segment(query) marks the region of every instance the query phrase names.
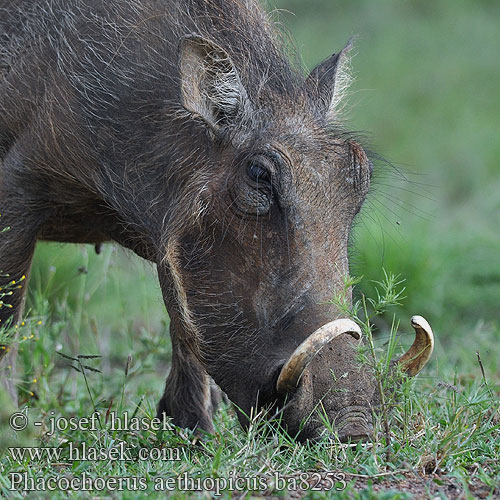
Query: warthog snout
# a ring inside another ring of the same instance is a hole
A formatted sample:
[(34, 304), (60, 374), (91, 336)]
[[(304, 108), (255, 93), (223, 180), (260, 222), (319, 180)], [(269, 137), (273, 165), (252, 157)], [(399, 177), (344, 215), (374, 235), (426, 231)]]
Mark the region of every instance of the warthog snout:
[[(317, 438), (331, 424), (341, 442), (365, 440), (373, 434), (372, 413), (378, 405), (379, 398), (375, 376), (371, 367), (360, 362), (358, 354), (358, 347), (361, 341), (361, 331), (358, 325), (350, 319), (338, 319), (323, 326), (310, 335), (303, 343), (299, 345), (281, 369), (276, 386), (277, 391), (286, 401), (284, 408), (284, 422), (290, 433), (298, 436), (301, 440)], [(422, 369), (429, 359), (432, 352), (434, 343), (432, 330), (426, 320), (419, 316), (413, 316), (411, 322), (416, 334), (413, 345), (397, 362), (409, 376), (414, 376)]]
[(342, 442), (352, 441), (363, 441), (369, 438), (373, 433), (373, 428), (372, 417), (370, 409), (366, 407), (353, 405), (354, 406), (349, 406), (340, 411), (335, 423), (339, 440)]

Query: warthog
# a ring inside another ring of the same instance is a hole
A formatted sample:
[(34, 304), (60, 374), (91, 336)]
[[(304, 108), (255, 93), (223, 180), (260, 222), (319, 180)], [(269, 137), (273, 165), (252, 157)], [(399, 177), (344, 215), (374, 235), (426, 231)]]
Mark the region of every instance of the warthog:
[[(156, 264), (165, 304), (171, 319), (172, 365), (158, 409), (181, 426), (211, 430), (216, 383), (236, 406), (242, 424), (265, 404), (281, 408), (283, 424), (302, 439), (313, 438), (321, 432), (320, 418), (302, 423), (320, 401), (342, 440), (361, 438), (371, 433), (371, 408), (376, 396), (374, 376), (358, 359), (359, 327), (326, 302), (341, 289), (348, 270), (348, 242), (350, 229), (368, 191), (373, 166), (359, 142), (340, 125), (338, 107), (348, 79), (349, 45), (322, 62), (307, 75), (290, 62), (280, 36), (256, 0), (0, 0), (0, 174), (1, 226), (11, 228), (0, 236), (0, 269), (9, 275), (2, 284), (28, 275), (36, 240), (99, 244), (112, 240)], [(417, 342), (403, 361), (407, 370), (413, 374), (429, 356), (433, 343), (426, 324), (416, 317)], [(24, 289), (9, 296), (9, 307), (0, 308), (2, 322), (19, 319)]]

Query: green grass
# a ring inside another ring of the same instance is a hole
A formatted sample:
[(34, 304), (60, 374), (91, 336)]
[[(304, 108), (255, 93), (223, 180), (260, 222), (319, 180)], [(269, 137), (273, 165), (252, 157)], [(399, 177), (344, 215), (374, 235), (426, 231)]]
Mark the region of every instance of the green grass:
[[(375, 363), (384, 382), (387, 352), (391, 353), (396, 325), (401, 346), (411, 343), (409, 316), (419, 313), (427, 318), (436, 332), (436, 349), (431, 364), (416, 380), (402, 381), (388, 398), (387, 422), (379, 415), (373, 445), (345, 446), (328, 437), (314, 444), (299, 445), (258, 416), (247, 433), (239, 427), (232, 408), (226, 405), (216, 414), (216, 434), (200, 438), (182, 430), (131, 433), (110, 431), (105, 415), (108, 410), (153, 417), (170, 362), (168, 322), (152, 267), (108, 245), (98, 257), (91, 247), (39, 244), (31, 278), (25, 325), (21, 326), (18, 388), (22, 405), (29, 405), (29, 419), (48, 423), (51, 416), (89, 417), (95, 407), (100, 412), (102, 427), (93, 432), (67, 431), (48, 436), (44, 427), (15, 435), (5, 429), (5, 421), (14, 410), (0, 393), (0, 443), (4, 450), (0, 459), (0, 497), (21, 498), (20, 493), (8, 492), (10, 472), (25, 472), (31, 477), (124, 477), (145, 477), (149, 489), (145, 492), (80, 492), (78, 498), (165, 498), (165, 493), (152, 491), (156, 479), (186, 473), (191, 477), (228, 479), (232, 476), (263, 479), (271, 495), (275, 472), (292, 482), (320, 475), (328, 486), (327, 470), (346, 474), (346, 491), (308, 492), (309, 498), (387, 498), (428, 497), (453, 498), (463, 491), (465, 498), (498, 496), (500, 443), (499, 385), (500, 295), (500, 225), (499, 157), (500, 65), (498, 61), (500, 5), (496, 2), (455, 2), (450, 0), (399, 2), (395, 0), (346, 2), (319, 0), (312, 5), (296, 0), (276, 0), (276, 6), (296, 13), (278, 15), (290, 29), (308, 68), (341, 47), (350, 36), (358, 34), (353, 64), (357, 80), (352, 90), (348, 118), (354, 130), (369, 131), (372, 147), (395, 164), (395, 168), (379, 164), (367, 204), (355, 228), (351, 255), (353, 274), (361, 277), (354, 297), (376, 299), (386, 270), (404, 277), (404, 294), (377, 314), (368, 301), (371, 329), (377, 361), (365, 352), (367, 362)], [(5, 452), (6, 445), (57, 447), (67, 453), (70, 441), (103, 449), (110, 448), (123, 439), (131, 446), (153, 449), (164, 447), (181, 450), (181, 461), (82, 461), (54, 467), (47, 459), (14, 461)], [(68, 366), (74, 363), (56, 353), (76, 358), (78, 371)], [(49, 498), (66, 498), (66, 492), (48, 494)], [(95, 359), (77, 358), (78, 354), (103, 356)], [(0, 345), (7, 342), (5, 330), (0, 333)], [(191, 498), (190, 492), (177, 492), (178, 497)], [(81, 369), (79, 362), (101, 371)]]
[[(41, 421), (42, 428), (29, 427), (28, 434), (9, 431), (4, 420), (15, 410), (4, 406), (3, 422), (0, 491), (6, 498), (22, 498), (21, 494), (9, 490), (13, 472), (39, 482), (54, 476), (64, 490), (68, 479), (92, 481), (109, 477), (133, 478), (127, 487), (135, 491), (115, 493), (121, 498), (164, 498), (165, 493), (154, 488), (174, 487), (178, 494), (190, 498), (192, 494), (181, 489), (197, 487), (195, 483), (176, 483), (178, 476), (200, 481), (213, 492), (196, 492), (202, 498), (213, 496), (217, 487), (231, 486), (230, 479), (240, 478), (238, 492), (222, 491), (227, 499), (237, 494), (283, 495), (308, 484), (307, 493), (312, 499), (335, 495), (339, 498), (385, 498), (377, 490), (382, 487), (396, 491), (402, 480), (414, 484), (413, 491), (425, 495), (437, 492), (444, 485), (453, 484), (472, 495), (480, 489), (492, 493), (500, 480), (500, 470), (496, 458), (500, 452), (500, 418), (499, 381), (491, 370), (495, 360), (487, 355), (481, 355), (485, 379), (473, 352), (456, 350), (455, 359), (460, 360), (460, 372), (448, 360), (435, 362), (417, 379), (399, 378), (391, 372), (389, 362), (412, 340), (406, 327), (397, 328), (397, 322), (385, 328), (383, 321), (404, 302), (404, 283), (389, 273), (376, 286), (377, 293), (373, 297), (350, 304), (342, 302), (342, 294), (333, 299), (346, 314), (355, 315), (363, 325), (368, 348), (359, 354), (375, 368), (384, 391), (386, 412), (377, 415), (373, 442), (367, 445), (343, 445), (330, 435), (315, 443), (299, 444), (266, 420), (263, 415), (257, 415), (248, 431), (241, 430), (232, 407), (226, 405), (216, 414), (214, 435), (199, 436), (182, 429), (172, 428), (162, 432), (113, 431), (109, 414), (153, 418), (164, 380), (162, 365), (169, 357), (169, 347), (164, 326), (141, 331), (123, 324), (121, 318), (110, 322), (108, 340), (114, 347), (105, 352), (94, 329), (94, 306), (99, 312), (100, 302), (86, 296), (98, 280), (100, 287), (114, 289), (112, 267), (130, 266), (129, 258), (118, 254), (109, 246), (100, 257), (88, 256), (88, 248), (66, 261), (64, 295), (65, 301), (51, 308), (34, 286), (31, 304), (32, 321), (26, 321), (21, 333), (20, 360), (24, 374), (22, 409), (27, 406), (30, 422)], [(97, 460), (76, 460), (68, 455), (70, 447), (86, 446), (102, 453), (117, 447), (122, 440), (130, 450), (124, 461), (108, 460), (103, 455)], [(60, 430), (50, 436), (51, 420), (60, 417), (89, 418), (95, 410), (99, 415), (99, 422), (92, 431)], [(13, 457), (7, 446), (59, 449), (60, 457)], [(137, 459), (140, 450), (144, 453), (166, 453), (166, 457), (179, 460)], [(72, 493), (77, 498), (108, 497), (110, 492), (97, 491)], [(120, 303), (128, 297), (127, 287), (123, 286), (109, 301)], [(83, 261), (95, 266), (95, 273), (70, 272), (80, 268)], [(66, 498), (66, 491), (50, 492), (50, 498)], [(310, 490), (316, 483), (327, 492)], [(371, 337), (377, 323), (379, 334)], [(78, 331), (81, 343), (73, 339)], [(48, 488), (42, 482), (36, 488)]]

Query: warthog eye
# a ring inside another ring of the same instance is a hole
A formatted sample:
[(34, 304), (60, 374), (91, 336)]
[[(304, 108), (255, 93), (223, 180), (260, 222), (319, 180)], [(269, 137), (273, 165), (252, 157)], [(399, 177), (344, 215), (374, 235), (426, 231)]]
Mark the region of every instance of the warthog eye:
[(275, 195), (275, 186), (273, 186), (275, 178), (274, 169), (274, 165), (271, 159), (267, 158), (265, 154), (257, 154), (250, 157), (247, 153), (238, 163), (235, 175), (228, 176), (228, 190), (233, 202), (229, 205), (232, 210), (236, 210), (241, 214), (245, 216), (252, 215), (257, 216), (261, 216), (268, 213), (272, 205)]
[(271, 180), (269, 171), (266, 167), (259, 163), (255, 161), (250, 161), (247, 166), (247, 174), (249, 178), (253, 181), (257, 183), (270, 183)]

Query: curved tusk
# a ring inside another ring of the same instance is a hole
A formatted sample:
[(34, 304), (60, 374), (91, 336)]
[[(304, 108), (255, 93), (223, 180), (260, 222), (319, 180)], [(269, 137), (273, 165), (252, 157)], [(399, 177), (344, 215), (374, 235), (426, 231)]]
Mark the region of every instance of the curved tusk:
[(354, 321), (344, 318), (327, 323), (314, 332), (301, 344), (297, 347), (289, 359), (282, 368), (277, 383), (277, 391), (282, 394), (287, 393), (296, 389), (303, 372), (309, 363), (323, 347), (337, 337), (345, 333), (349, 334), (358, 340), (361, 338), (361, 331), (359, 326)]
[(432, 354), (434, 346), (434, 336), (431, 328), (428, 322), (421, 316), (413, 316), (411, 319), (411, 324), (414, 329), (416, 334), (414, 341), (410, 349), (396, 362), (402, 366), (402, 371), (410, 376), (414, 376), (418, 374), (428, 362)]

